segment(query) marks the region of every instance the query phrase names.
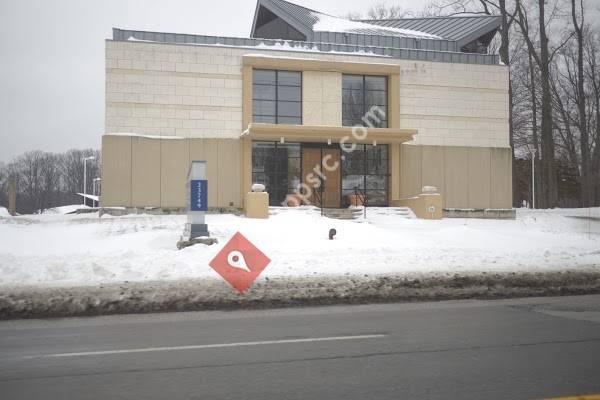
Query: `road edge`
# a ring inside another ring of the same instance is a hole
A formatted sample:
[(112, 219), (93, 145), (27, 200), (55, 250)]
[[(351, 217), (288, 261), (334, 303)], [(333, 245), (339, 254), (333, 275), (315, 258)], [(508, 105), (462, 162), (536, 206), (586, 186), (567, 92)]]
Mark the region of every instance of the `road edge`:
[(45, 288), (1, 288), (0, 293), (0, 319), (49, 318), (182, 311), (227, 310), (354, 304), (451, 300), (462, 299), (492, 299), (526, 297), (595, 294), (600, 293), (600, 272), (596, 266), (584, 271), (531, 272), (446, 274), (426, 274), (362, 276), (321, 276), (297, 278), (282, 277), (260, 279), (246, 294), (240, 295), (221, 280), (215, 279), (111, 284), (91, 287)]

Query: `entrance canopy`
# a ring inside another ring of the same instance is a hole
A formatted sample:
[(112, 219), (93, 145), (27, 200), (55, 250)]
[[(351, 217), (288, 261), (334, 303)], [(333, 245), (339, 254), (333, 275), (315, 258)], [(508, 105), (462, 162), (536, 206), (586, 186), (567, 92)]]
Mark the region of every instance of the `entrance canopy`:
[(282, 137), (285, 141), (304, 142), (327, 142), (338, 143), (342, 141), (346, 143), (368, 144), (375, 142), (383, 144), (400, 143), (412, 140), (417, 133), (417, 129), (383, 128), (322, 126), (251, 123), (246, 131), (242, 133), (241, 137), (248, 137), (253, 140), (259, 140), (280, 141)]

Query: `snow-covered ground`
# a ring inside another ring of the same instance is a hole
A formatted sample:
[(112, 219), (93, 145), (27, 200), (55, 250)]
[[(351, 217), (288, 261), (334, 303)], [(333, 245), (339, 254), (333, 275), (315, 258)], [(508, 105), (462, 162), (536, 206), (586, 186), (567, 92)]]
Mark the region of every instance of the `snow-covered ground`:
[[(259, 279), (270, 277), (307, 277), (327, 275), (371, 275), (380, 274), (498, 272), (517, 271), (600, 270), (600, 209), (517, 210), (517, 220), (445, 219), (441, 221), (406, 219), (394, 213), (393, 209), (368, 209), (367, 220), (340, 221), (322, 217), (315, 209), (274, 209), (270, 220), (254, 220), (232, 215), (207, 215), (209, 230), (220, 242), (210, 247), (199, 245), (181, 250), (175, 248), (183, 229), (186, 216), (163, 216), (135, 215), (116, 217), (87, 214), (73, 215), (51, 214), (0, 218), (0, 286), (76, 286), (128, 281), (179, 280), (219, 276), (207, 265), (233, 234), (238, 230), (273, 260)], [(338, 231), (334, 241), (327, 240), (330, 227)]]
[(80, 209), (86, 208), (90, 208), (86, 205), (76, 204), (78, 205), (69, 205), (63, 206), (47, 209), (42, 212), (42, 214), (68, 214), (73, 213)]

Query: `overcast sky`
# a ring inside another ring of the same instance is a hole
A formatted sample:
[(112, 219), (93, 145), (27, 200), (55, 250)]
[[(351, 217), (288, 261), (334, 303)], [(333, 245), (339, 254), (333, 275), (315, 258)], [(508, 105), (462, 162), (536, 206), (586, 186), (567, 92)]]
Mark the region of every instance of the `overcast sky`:
[[(8, 161), (25, 151), (37, 149), (59, 152), (70, 148), (99, 147), (104, 125), (104, 40), (111, 37), (111, 27), (210, 35), (249, 36), (256, 0), (166, 0), (162, 1), (150, 0), (2, 0), (0, 7), (0, 161)], [(345, 15), (350, 11), (364, 11), (377, 0), (297, 0), (296, 3), (335, 15)], [(400, 0), (391, 3), (410, 9), (420, 9), (422, 0)]]

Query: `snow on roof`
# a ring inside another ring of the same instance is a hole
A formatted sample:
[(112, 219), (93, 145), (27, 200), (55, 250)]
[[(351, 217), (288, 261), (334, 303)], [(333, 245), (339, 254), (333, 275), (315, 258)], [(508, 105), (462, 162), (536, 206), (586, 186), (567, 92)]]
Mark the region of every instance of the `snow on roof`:
[[(286, 56), (276, 56), (276, 57), (269, 55), (258, 53), (249, 53), (242, 56), (243, 57), (262, 57), (267, 58), (273, 60), (279, 60), (277, 59), (286, 60), (309, 61), (315, 61), (315, 58), (294, 57)], [(375, 63), (368, 63), (371, 65), (385, 66), (394, 67), (398, 67), (398, 64), (390, 63), (379, 62)], [(342, 64), (347, 63), (352, 63), (352, 61), (339, 61), (338, 63)]]
[(437, 39), (441, 39), (441, 37), (423, 32), (407, 29), (388, 27), (383, 27), (363, 22), (355, 21), (332, 16), (322, 13), (316, 12), (312, 12), (312, 16), (317, 20), (313, 27), (314, 32), (331, 32), (354, 33), (360, 33), (386, 35), (397, 36), (403, 36), (416, 38)]
[[(76, 194), (85, 198), (91, 200), (98, 202), (99, 200), (99, 196), (89, 194), (77, 193)], [(77, 206), (80, 208), (85, 208), (85, 206)]]
[(139, 137), (151, 139), (159, 139), (178, 140), (185, 139), (184, 137), (168, 135), (161, 136), (159, 135), (149, 135), (133, 133), (123, 133), (117, 132), (115, 133), (105, 133), (105, 136), (118, 136), (135, 137)]
[(370, 51), (364, 50), (360, 50), (349, 52), (338, 51), (332, 50), (321, 50), (316, 47), (310, 45), (304, 46), (292, 46), (288, 43), (285, 42), (281, 43), (276, 43), (269, 45), (262, 43), (256, 46), (246, 46), (249, 47), (268, 50), (292, 51), (303, 52), (309, 52), (326, 53), (346, 55), (364, 55), (369, 56), (388, 57), (390, 56), (377, 54)]
[[(265, 42), (254, 45), (230, 45), (219, 43), (185, 43), (185, 45), (196, 46), (226, 47), (233, 48), (243, 48), (260, 49), (278, 51), (302, 52), (326, 53), (344, 55), (358, 55), (390, 58), (390, 55), (379, 54), (366, 50), (340, 51), (332, 50), (321, 50), (314, 44), (307, 42), (301, 45), (297, 43), (293, 45), (286, 41), (275, 42), (271, 39), (268, 44)], [(130, 133), (110, 133), (109, 135), (132, 136), (142, 136), (150, 138), (165, 138), (164, 136), (160, 136), (142, 135)], [(158, 43), (154, 41), (140, 39), (130, 36), (125, 41), (152, 43)], [(167, 138), (176, 139), (176, 137), (171, 136)]]

